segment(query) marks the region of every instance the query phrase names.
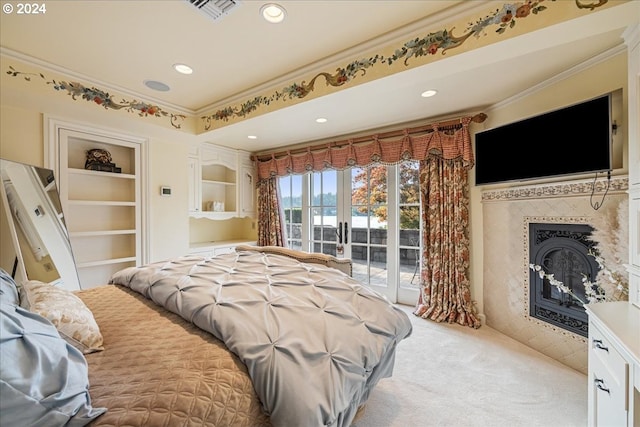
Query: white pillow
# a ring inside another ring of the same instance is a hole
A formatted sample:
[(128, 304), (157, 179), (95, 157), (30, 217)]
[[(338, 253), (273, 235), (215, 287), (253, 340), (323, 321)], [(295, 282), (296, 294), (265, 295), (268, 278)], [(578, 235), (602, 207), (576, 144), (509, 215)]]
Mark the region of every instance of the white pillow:
[(85, 354), (103, 350), (103, 338), (92, 313), (80, 298), (68, 290), (38, 281), (33, 280), (25, 283), (20, 287), (20, 305), (29, 311), (39, 314), (49, 320), (56, 328), (60, 334), (65, 340)]

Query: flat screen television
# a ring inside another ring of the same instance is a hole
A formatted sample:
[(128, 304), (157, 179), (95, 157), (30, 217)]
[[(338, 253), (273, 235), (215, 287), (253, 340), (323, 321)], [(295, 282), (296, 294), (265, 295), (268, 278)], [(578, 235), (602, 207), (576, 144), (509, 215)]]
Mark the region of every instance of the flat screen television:
[(611, 170), (612, 153), (611, 94), (603, 96), (506, 125), (479, 132), (475, 136), (475, 179), (476, 185), (528, 180), (569, 175), (602, 172)]

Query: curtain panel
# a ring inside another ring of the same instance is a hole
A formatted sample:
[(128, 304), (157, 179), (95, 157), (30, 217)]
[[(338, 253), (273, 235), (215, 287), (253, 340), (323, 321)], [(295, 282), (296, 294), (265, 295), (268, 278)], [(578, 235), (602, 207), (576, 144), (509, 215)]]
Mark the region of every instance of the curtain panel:
[(432, 157), (420, 162), (420, 180), (422, 211), (422, 232), (423, 250), (421, 268), (421, 286), (419, 298), (414, 315), (440, 322), (445, 321), (478, 328), (481, 324), (476, 314), (475, 306), (471, 300), (468, 276), (469, 262), (469, 242), (467, 233), (469, 221), (468, 171), (461, 161)]
[(473, 167), (473, 151), (468, 126), (474, 117), (463, 117), (453, 125), (451, 122), (430, 124), (428, 129), (419, 134), (412, 134), (409, 129), (403, 131), (403, 135), (395, 138), (382, 138), (376, 134), (367, 138), (367, 142), (356, 142), (356, 140), (348, 140), (343, 143), (329, 143), (325, 148), (309, 147), (304, 152), (279, 155), (273, 153), (270, 158), (265, 159), (260, 156), (257, 160), (258, 179), (262, 180), (277, 176), (284, 176), (328, 169), (343, 169), (354, 166), (366, 167), (371, 164), (393, 164), (407, 160), (423, 160), (431, 156), (452, 160), (459, 159), (466, 169)]
[(285, 235), (284, 219), (277, 177), (272, 177), (258, 182), (258, 246), (280, 246), (284, 247), (286, 242)]

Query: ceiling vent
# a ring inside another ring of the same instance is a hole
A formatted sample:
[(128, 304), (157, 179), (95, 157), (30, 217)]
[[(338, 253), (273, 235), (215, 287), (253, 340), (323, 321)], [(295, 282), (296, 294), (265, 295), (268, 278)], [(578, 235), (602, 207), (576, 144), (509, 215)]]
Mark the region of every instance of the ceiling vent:
[(241, 0), (186, 0), (203, 13), (214, 20), (218, 20), (229, 12), (237, 7)]

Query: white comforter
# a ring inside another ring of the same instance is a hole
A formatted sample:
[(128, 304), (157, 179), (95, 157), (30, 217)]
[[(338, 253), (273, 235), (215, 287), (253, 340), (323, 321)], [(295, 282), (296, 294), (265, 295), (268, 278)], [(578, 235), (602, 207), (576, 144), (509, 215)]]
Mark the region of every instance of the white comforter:
[(258, 395), (274, 426), (349, 426), (359, 406), (364, 403), (378, 380), (392, 374), (396, 344), (411, 334), (411, 324), (406, 314), (391, 304), (382, 296), (340, 271), (320, 265), (304, 263), (284, 256), (250, 251), (241, 252), (210, 258), (188, 256), (123, 270), (113, 275), (112, 282), (130, 287), (216, 336), (246, 364)]

